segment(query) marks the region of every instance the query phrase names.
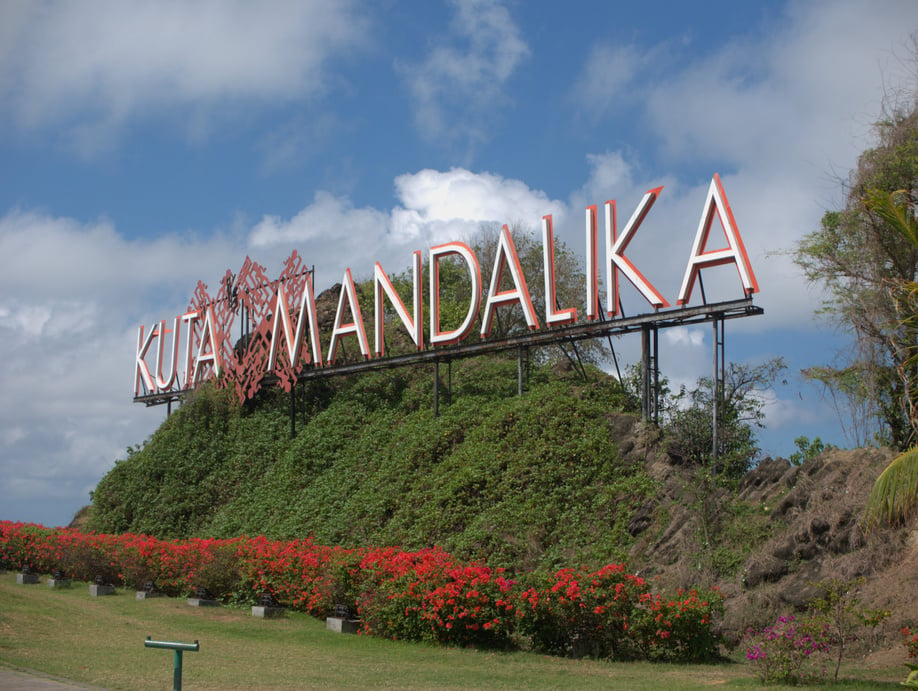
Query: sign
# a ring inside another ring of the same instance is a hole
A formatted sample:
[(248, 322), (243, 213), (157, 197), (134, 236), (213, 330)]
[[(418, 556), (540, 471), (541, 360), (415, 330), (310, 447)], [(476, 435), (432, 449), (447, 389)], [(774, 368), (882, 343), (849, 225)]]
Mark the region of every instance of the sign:
[[(488, 289), (484, 295), (480, 264), (473, 250), (463, 242), (450, 242), (428, 249), (427, 330), (424, 324), (425, 302), (422, 251), (413, 252), (410, 310), (378, 261), (373, 270), (373, 344), (371, 348), (350, 267), (344, 270), (333, 325), (326, 344), (321, 339), (312, 276), (295, 250), (286, 261), (280, 277), (270, 282), (263, 268), (247, 257), (237, 276), (227, 270), (216, 296), (209, 295), (206, 284), (199, 282), (186, 313), (139, 329), (134, 367), (134, 398), (149, 404), (166, 402), (212, 378), (221, 386), (234, 388), (240, 401), (253, 397), (269, 374), (288, 392), (305, 373), (319, 369), (334, 373), (342, 339), (355, 338), (363, 360), (384, 359), (387, 304), (419, 353), (461, 344), (479, 323), (481, 340), (488, 341), (498, 308), (519, 305), (531, 333), (549, 330), (556, 341), (568, 339), (575, 330), (579, 334), (577, 306), (558, 304), (552, 216), (542, 218), (542, 242), (545, 312), (537, 315), (510, 231), (505, 224), (499, 235)], [(603, 225), (597, 205), (585, 209), (586, 257), (585, 322), (619, 319), (619, 281), (624, 276), (655, 311), (672, 306), (625, 254), (663, 187), (647, 191), (619, 235), (616, 201), (606, 201), (602, 208)], [(713, 175), (676, 301), (677, 307), (686, 309), (702, 269), (729, 264), (735, 265), (746, 299), (760, 290), (718, 174)], [(441, 316), (441, 271), (446, 258), (457, 258), (471, 285), (469, 304), (458, 327), (444, 328)], [(608, 309), (601, 315), (599, 292), (600, 224), (605, 247), (604, 269)], [(707, 249), (715, 217), (725, 231), (726, 247)], [(494, 340), (495, 348), (507, 344)]]

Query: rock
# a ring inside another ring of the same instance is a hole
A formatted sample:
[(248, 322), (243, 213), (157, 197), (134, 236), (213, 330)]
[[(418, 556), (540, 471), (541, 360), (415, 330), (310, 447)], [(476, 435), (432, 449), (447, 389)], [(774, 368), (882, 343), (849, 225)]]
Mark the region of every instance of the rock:
[(744, 584), (747, 588), (754, 588), (765, 582), (775, 582), (779, 580), (788, 573), (788, 561), (779, 558), (766, 556), (748, 565), (745, 571)]

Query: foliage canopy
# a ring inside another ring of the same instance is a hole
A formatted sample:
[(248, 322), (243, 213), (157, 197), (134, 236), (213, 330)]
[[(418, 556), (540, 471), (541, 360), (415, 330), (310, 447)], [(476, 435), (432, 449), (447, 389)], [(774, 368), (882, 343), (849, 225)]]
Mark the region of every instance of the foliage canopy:
[[(913, 217), (914, 205), (918, 197), (918, 108), (914, 102), (909, 109), (897, 111), (876, 126), (877, 146), (864, 152), (844, 188), (846, 196), (845, 208), (825, 213), (820, 229), (806, 236), (797, 247), (795, 257), (809, 281), (823, 285), (829, 294), (821, 313), (855, 337), (855, 348), (836, 365), (816, 368), (807, 372), (854, 406), (853, 429), (861, 431), (856, 418), (864, 413), (877, 423), (874, 427), (878, 440), (900, 450), (915, 443), (918, 420), (913, 412), (914, 384), (918, 379), (918, 371), (913, 355), (918, 344), (918, 331), (906, 319), (913, 307), (903, 297), (903, 287), (918, 278), (918, 246), (900, 226)], [(896, 195), (899, 203), (891, 203), (889, 195)], [(854, 441), (860, 444), (868, 440), (860, 437)]]

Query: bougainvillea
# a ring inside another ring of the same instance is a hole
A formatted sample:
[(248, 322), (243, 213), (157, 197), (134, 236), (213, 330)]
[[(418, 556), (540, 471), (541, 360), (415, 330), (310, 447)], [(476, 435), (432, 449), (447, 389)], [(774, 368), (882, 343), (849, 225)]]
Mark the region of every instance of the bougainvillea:
[(254, 603), (261, 593), (270, 592), (282, 605), (320, 617), (330, 616), (341, 605), (360, 619), (360, 633), (404, 640), (421, 640), (450, 645), (506, 648), (522, 643), (547, 653), (621, 659), (703, 660), (716, 655), (718, 640), (713, 620), (723, 606), (720, 593), (678, 592), (674, 598), (652, 592), (647, 582), (616, 563), (595, 571), (563, 569), (550, 578), (522, 575), (526, 588), (504, 572), (481, 563), (464, 563), (436, 547), (413, 552), (391, 547), (355, 549), (317, 545), (310, 539), (283, 542), (244, 536), (228, 540), (200, 539), (165, 541), (143, 535), (108, 535), (47, 528), (31, 524), (0, 522), (0, 566), (19, 568), (26, 566), (40, 574), (60, 569), (70, 577), (88, 582), (99, 576), (116, 585), (137, 589), (150, 580), (167, 595), (188, 595), (201, 586), (225, 602)]
[(644, 579), (627, 572), (624, 565), (612, 564), (593, 572), (585, 570), (561, 569), (554, 576), (522, 593), (524, 615), (520, 622), (520, 629), (529, 635), (535, 648), (552, 654), (571, 655), (589, 655), (603, 658), (696, 661), (710, 659), (717, 654), (719, 640), (712, 621), (722, 610), (722, 595), (714, 590), (703, 596), (693, 590), (687, 593), (679, 591), (671, 598), (652, 592)]
[(764, 683), (798, 684), (811, 682), (823, 678), (826, 673), (825, 661), (829, 648), (829, 634), (824, 625), (809, 621), (797, 621), (793, 614), (778, 617), (776, 622), (760, 631), (748, 630), (746, 640), (747, 644), (746, 657), (753, 665), (757, 677)]
[(913, 659), (918, 658), (918, 631), (912, 631), (909, 627), (904, 627), (901, 631), (903, 638), (903, 644), (906, 648), (907, 654), (909, 659)]

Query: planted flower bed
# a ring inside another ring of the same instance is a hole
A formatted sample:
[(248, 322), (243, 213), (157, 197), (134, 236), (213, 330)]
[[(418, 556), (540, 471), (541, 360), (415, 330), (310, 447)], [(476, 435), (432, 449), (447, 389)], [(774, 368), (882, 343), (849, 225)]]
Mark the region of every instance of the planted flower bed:
[(108, 582), (138, 589), (150, 582), (167, 595), (182, 596), (204, 588), (222, 601), (252, 604), (267, 591), (283, 606), (324, 618), (342, 604), (359, 615), (361, 633), (403, 640), (422, 640), (449, 645), (507, 648), (522, 644), (552, 654), (620, 659), (698, 661), (715, 657), (719, 642), (713, 620), (723, 608), (719, 591), (663, 593), (652, 591), (646, 580), (628, 573), (624, 565), (610, 564), (596, 571), (564, 569), (549, 577), (532, 574), (509, 574), (481, 563), (465, 563), (437, 548), (412, 552), (390, 547), (355, 549), (318, 545), (310, 540), (274, 541), (261, 537), (240, 537), (228, 540), (198, 539), (166, 541), (143, 535), (108, 535), (0, 521), (0, 566), (11, 568), (26, 566), (39, 573), (51, 573), (57, 568), (67, 577), (88, 582), (100, 576)]

